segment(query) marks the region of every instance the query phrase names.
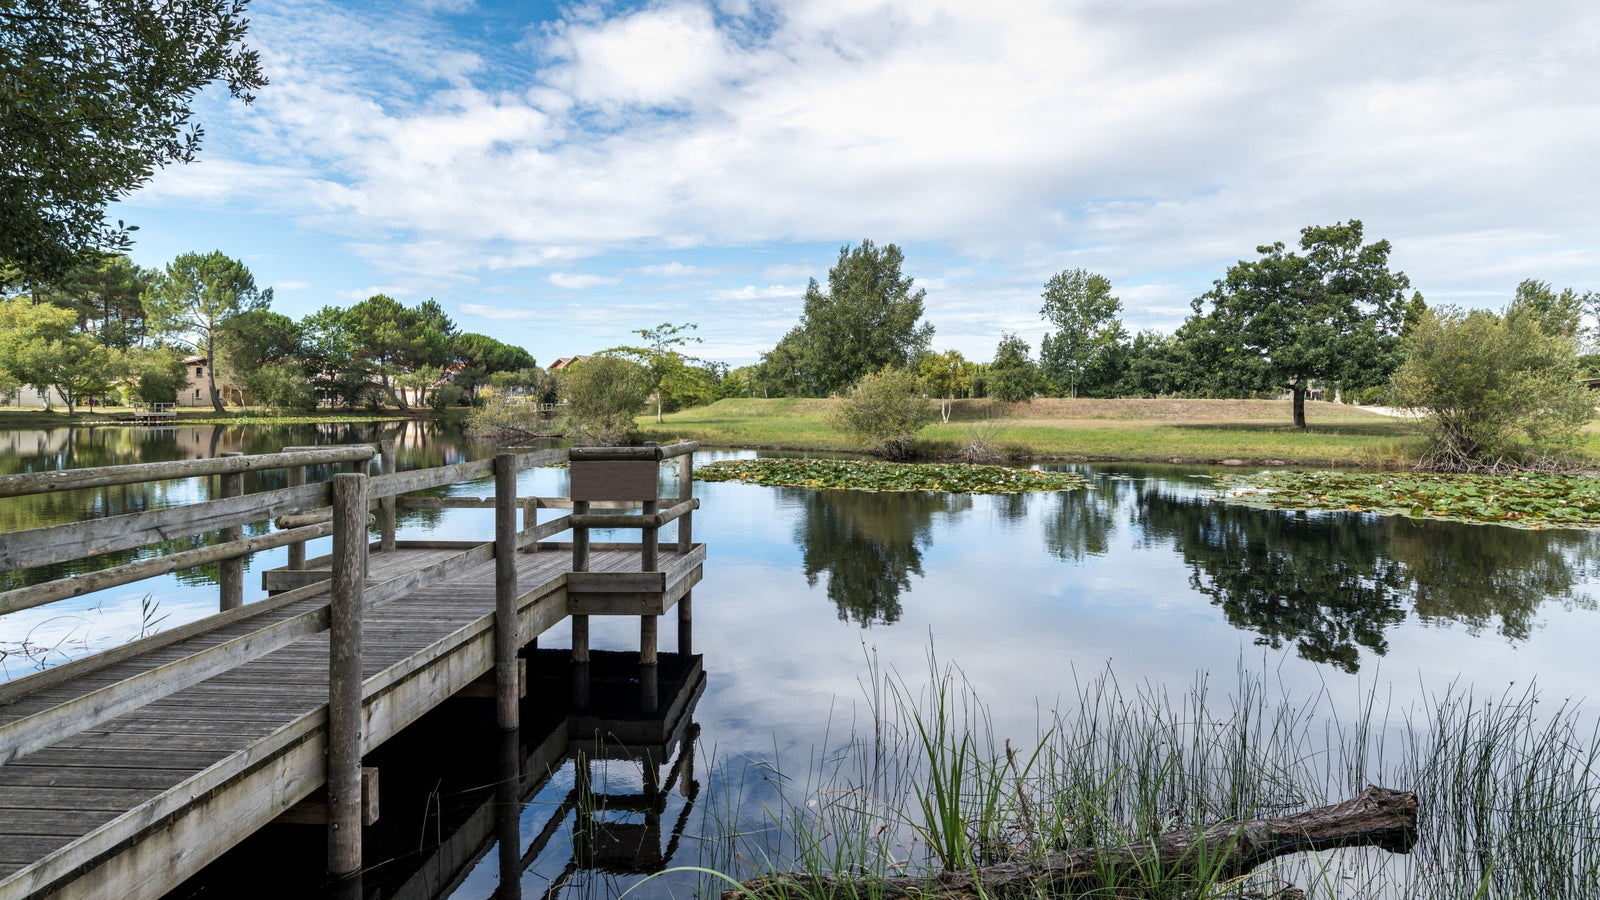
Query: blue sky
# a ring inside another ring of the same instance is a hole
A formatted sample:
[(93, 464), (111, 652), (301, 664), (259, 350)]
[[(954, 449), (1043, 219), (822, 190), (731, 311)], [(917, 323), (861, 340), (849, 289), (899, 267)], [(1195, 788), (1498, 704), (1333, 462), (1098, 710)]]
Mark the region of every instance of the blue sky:
[(1527, 276), (1587, 290), (1600, 282), (1600, 3), (1149, 0), (1145, 2), (900, 2), (714, 0), (653, 3), (255, 1), (251, 36), (272, 82), (249, 108), (207, 91), (196, 107), (207, 134), (200, 163), (170, 169), (111, 211), (138, 226), (135, 261), (157, 267), (183, 251), (218, 249), (246, 261), (290, 316), (386, 292), (408, 303), (437, 298), (461, 327), (525, 346), (541, 361), (627, 342), (630, 330), (668, 322), (699, 322), (703, 357), (750, 363), (795, 323), (808, 277), (823, 280), (841, 245), (865, 239), (901, 245), (936, 330), (934, 345), (989, 359), (1002, 331), (1018, 331), (1037, 348), (1039, 291), (1053, 272), (1082, 266), (1112, 278), (1130, 328), (1172, 329), (1226, 266), (1270, 241), (1294, 242), (1300, 227), (1359, 217), (1431, 302), (1498, 307)]

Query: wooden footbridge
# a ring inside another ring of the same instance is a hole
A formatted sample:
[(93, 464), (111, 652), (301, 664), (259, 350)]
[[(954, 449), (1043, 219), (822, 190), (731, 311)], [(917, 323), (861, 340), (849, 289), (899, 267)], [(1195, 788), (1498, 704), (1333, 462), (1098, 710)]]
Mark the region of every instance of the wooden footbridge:
[[(0, 477), (0, 497), (197, 477), (219, 478), (219, 499), (0, 535), (0, 571), (35, 569), (202, 534), (217, 534), (213, 544), (0, 592), (0, 615), (201, 565), (219, 565), (219, 614), (0, 685), (0, 899), (59, 897), (158, 898), (260, 828), (277, 820), (326, 822), (329, 873), (346, 876), (361, 869), (363, 828), (381, 814), (381, 773), (363, 767), (363, 757), (453, 695), (492, 692), (499, 728), (517, 729), (524, 678), (518, 655), (553, 625), (571, 619), (573, 662), (589, 661), (589, 615), (638, 615), (640, 706), (656, 708), (657, 618), (677, 608), (679, 653), (691, 653), (691, 589), (700, 579), (706, 547), (692, 541), (692, 442), (664, 447), (556, 449), (398, 473), (392, 442)], [(493, 509), (496, 536), (490, 543), (396, 540), (397, 507)], [(563, 462), (571, 463), (570, 498), (517, 497), (518, 471)], [(268, 598), (243, 606), (243, 562), (251, 553), (288, 546), (289, 565), (262, 574)], [(494, 495), (483, 499), (412, 495), (494, 475)], [(285, 471), (288, 487), (243, 493), (243, 472)], [(636, 543), (591, 543), (594, 528), (639, 530)], [(678, 495), (660, 497), (661, 463), (678, 460)], [(303, 542), (332, 535), (332, 554), (307, 561)], [(308, 467), (358, 469), (308, 484)], [(277, 530), (245, 538), (244, 525), (271, 519)], [(552, 521), (538, 522), (539, 509), (571, 509)], [(372, 505), (377, 507), (379, 541), (368, 540)], [(659, 529), (676, 522), (676, 541), (660, 542)]]

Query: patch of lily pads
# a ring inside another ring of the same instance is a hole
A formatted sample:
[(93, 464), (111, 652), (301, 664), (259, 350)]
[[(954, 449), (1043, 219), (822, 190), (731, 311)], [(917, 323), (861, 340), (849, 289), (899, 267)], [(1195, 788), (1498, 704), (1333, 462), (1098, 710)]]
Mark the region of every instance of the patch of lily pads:
[(1600, 530), (1600, 478), (1570, 474), (1460, 475), (1315, 472), (1268, 472), (1255, 475), (1218, 477), (1224, 501), (1269, 508), (1307, 510), (1354, 511), (1533, 528), (1579, 528)]
[(718, 461), (695, 470), (695, 479), (714, 482), (733, 481), (760, 485), (887, 492), (934, 491), (980, 494), (1006, 494), (1079, 490), (1090, 486), (1079, 474), (1011, 468), (991, 465), (896, 463), (864, 460), (808, 459), (771, 458), (765, 459)]

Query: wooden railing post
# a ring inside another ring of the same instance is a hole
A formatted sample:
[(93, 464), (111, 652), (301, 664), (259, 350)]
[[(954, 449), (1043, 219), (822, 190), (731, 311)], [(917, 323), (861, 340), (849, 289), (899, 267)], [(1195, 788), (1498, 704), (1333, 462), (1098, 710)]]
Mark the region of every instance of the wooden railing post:
[[(396, 498), (392, 495), (379, 499), (380, 515), (380, 551), (386, 553), (395, 551), (396, 545)], [(396, 473), (396, 442), (392, 439), (378, 442), (380, 458), (380, 474), (389, 475)]]
[[(692, 498), (693, 494), (692, 484), (693, 454), (689, 453), (679, 457), (679, 482), (677, 503), (682, 503)], [(679, 554), (687, 554), (692, 548), (692, 510), (679, 517), (677, 524), (677, 544)]]
[[(291, 543), (288, 548), (288, 557), (287, 568), (294, 571), (304, 570), (306, 561), (306, 549), (304, 541)], [(303, 465), (287, 467), (286, 473), (289, 487), (298, 487), (306, 484), (307, 474), (307, 467)]]
[(507, 731), (519, 726), (519, 685), (517, 652), (520, 646), (518, 622), (518, 582), (516, 565), (517, 537), (516, 519), (517, 461), (515, 454), (501, 453), (494, 458), (495, 487), (495, 589), (496, 605), (495, 628), (495, 677), (498, 726)]
[(334, 542), (332, 560), (332, 596), (330, 609), (329, 680), (327, 743), (327, 789), (329, 805), (328, 864), (331, 875), (346, 875), (361, 870), (363, 816), (361, 794), (362, 716), (362, 597), (368, 548), (367, 519), (367, 476), (343, 473), (333, 475)]
[[(243, 590), (244, 560), (241, 555), (219, 561), (219, 609), (223, 612), (243, 606)], [(222, 499), (243, 496), (243, 473), (233, 472), (220, 475)], [(244, 536), (242, 526), (235, 525), (221, 529), (220, 542), (225, 543), (240, 541)], [(239, 457), (245, 454), (238, 452), (219, 453), (219, 457)]]
[[(577, 663), (589, 663), (589, 617), (585, 615), (571, 615), (571, 628), (572, 662)], [(573, 526), (572, 531), (572, 572), (588, 572), (589, 552), (589, 530), (587, 526)], [(572, 504), (572, 513), (573, 517), (585, 515), (589, 512), (589, 501), (574, 500)]]

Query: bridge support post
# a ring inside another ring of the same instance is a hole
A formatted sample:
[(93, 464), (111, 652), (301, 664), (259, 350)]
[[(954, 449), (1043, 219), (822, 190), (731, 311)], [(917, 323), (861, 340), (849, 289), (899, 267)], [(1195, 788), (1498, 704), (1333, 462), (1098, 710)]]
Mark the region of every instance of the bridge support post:
[[(379, 500), (380, 526), (380, 551), (387, 553), (396, 550), (396, 498), (392, 495)], [(382, 475), (390, 475), (396, 473), (396, 442), (392, 438), (378, 442), (380, 457), (380, 471)]]
[(496, 818), (498, 847), (499, 881), (494, 900), (520, 900), (522, 870), (520, 821), (522, 776), (519, 731), (513, 729), (502, 733), (500, 752), (500, 783), (497, 790)]
[[(241, 607), (243, 603), (244, 560), (241, 555), (219, 561), (219, 611), (226, 611)], [(237, 472), (220, 475), (221, 497), (226, 498), (243, 496), (243, 473)], [(220, 540), (224, 543), (240, 541), (244, 536), (242, 526), (236, 525), (221, 529)], [(245, 455), (239, 452), (226, 452), (218, 455), (222, 457), (236, 457)]]
[(496, 605), (495, 628), (495, 672), (497, 725), (505, 731), (519, 727), (519, 687), (517, 654), (520, 646), (517, 603), (518, 597), (516, 516), (517, 464), (515, 454), (501, 453), (494, 458), (495, 492), (495, 589)]
[(360, 871), (362, 863), (361, 757), (362, 753), (362, 611), (364, 579), (368, 550), (367, 527), (368, 492), (366, 475), (340, 473), (333, 477), (334, 541), (332, 561), (332, 596), (330, 608), (329, 691), (327, 742), (327, 789), (329, 802), (328, 863), (330, 874), (343, 876)]

